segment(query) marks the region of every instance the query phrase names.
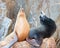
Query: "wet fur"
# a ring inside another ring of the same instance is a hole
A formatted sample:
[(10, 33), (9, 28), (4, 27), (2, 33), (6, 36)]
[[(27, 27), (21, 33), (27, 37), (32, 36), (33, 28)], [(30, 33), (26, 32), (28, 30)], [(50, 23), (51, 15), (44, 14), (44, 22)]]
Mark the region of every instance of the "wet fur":
[[(38, 42), (37, 43), (41, 45), (42, 41), (42, 39), (47, 38), (49, 38), (56, 30), (56, 26), (55, 21), (52, 20), (52, 19), (45, 16), (43, 17), (40, 16), (40, 21), (41, 25), (45, 26), (44, 27), (32, 28), (31, 28), (28, 38), (33, 39), (34, 39)], [(44, 30), (40, 30), (43, 29), (43, 28), (45, 27), (45, 29)]]

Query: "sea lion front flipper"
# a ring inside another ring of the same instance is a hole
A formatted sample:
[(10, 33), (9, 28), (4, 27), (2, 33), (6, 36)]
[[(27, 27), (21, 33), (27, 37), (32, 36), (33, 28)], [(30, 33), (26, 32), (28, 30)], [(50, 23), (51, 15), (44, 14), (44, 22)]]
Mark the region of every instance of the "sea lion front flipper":
[(26, 38), (26, 41), (31, 45), (35, 47), (41, 46), (35, 41), (37, 40), (33, 39)]
[(42, 37), (40, 38), (35, 39), (38, 45), (41, 46), (43, 39)]

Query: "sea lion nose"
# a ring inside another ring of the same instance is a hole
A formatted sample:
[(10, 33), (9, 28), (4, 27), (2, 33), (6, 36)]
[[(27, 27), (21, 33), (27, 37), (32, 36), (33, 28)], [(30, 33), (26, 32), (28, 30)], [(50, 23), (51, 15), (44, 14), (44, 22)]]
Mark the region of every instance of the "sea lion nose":
[(42, 11), (41, 10), (40, 16), (43, 17), (45, 16), (45, 13)]
[(44, 19), (45, 17), (45, 13), (42, 11), (41, 11), (40, 15), (41, 16), (39, 17)]

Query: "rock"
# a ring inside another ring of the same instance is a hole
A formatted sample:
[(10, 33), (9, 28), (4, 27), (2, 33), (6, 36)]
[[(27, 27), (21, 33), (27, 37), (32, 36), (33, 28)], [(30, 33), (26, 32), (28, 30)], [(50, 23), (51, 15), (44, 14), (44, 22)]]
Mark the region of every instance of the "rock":
[(44, 39), (42, 44), (41, 47), (42, 48), (56, 48), (56, 43), (54, 38), (52, 37), (48, 38), (46, 38)]
[(12, 20), (6, 17), (7, 15), (7, 11), (6, 2), (2, 2), (2, 0), (0, 0), (0, 40), (4, 39), (5, 37), (8, 33), (10, 29), (8, 28), (11, 26), (12, 22)]
[(10, 48), (30, 48), (30, 44), (29, 46), (28, 42), (24, 41), (22, 42), (17, 42)]
[(0, 41), (0, 48), (9, 48), (16, 42), (17, 42), (18, 39), (15, 32), (12, 32), (12, 33), (5, 37), (4, 40)]
[(3, 0), (0, 0), (0, 20), (4, 20), (2, 18), (6, 17), (7, 15), (7, 10), (6, 3), (4, 2), (1, 1)]
[[(49, 38), (46, 38), (44, 39), (42, 44), (41, 47), (42, 48), (47, 48), (45, 47), (50, 48), (56, 48), (56, 43), (53, 37)], [(23, 42), (17, 42), (10, 48), (37, 48), (35, 47), (34, 47), (31, 45), (26, 41), (21, 41)]]
[[(4, 39), (11, 29), (10, 27), (12, 26), (11, 23), (12, 25), (12, 20), (7, 17), (5, 17), (2, 23), (2, 27), (0, 28), (0, 32), (1, 36), (0, 34), (0, 40)], [(9, 28), (10, 28), (10, 29), (9, 30)]]
[(57, 44), (57, 48), (60, 48), (60, 40), (58, 40)]

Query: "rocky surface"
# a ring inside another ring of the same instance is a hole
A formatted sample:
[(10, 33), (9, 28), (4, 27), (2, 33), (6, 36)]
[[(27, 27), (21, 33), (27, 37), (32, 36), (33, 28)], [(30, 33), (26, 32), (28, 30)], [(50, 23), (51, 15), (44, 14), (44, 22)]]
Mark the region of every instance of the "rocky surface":
[[(11, 25), (12, 24), (12, 20), (7, 17), (7, 7), (6, 7), (6, 2), (2, 2), (2, 0), (0, 0), (0, 40), (4, 39), (8, 33), (10, 32), (11, 28), (10, 27), (13, 26)], [(9, 28), (10, 28), (10, 29)]]
[[(56, 48), (56, 44), (54, 38), (50, 37), (52, 38), (47, 39), (49, 38), (46, 38), (44, 39), (42, 44), (41, 47), (42, 48)], [(38, 48), (31, 45), (26, 41), (21, 41), (23, 42), (17, 42), (10, 48)]]
[[(12, 29), (11, 28), (12, 24), (11, 26), (12, 22), (12, 20), (6, 17), (5, 17), (1, 25), (0, 26), (1, 26), (0, 29), (0, 40), (3, 40), (9, 33), (9, 31), (10, 33)], [(9, 28), (10, 28), (10, 29), (9, 30)]]
[(31, 25), (31, 27), (38, 27), (40, 25), (39, 20), (39, 18), (38, 18), (40, 15), (40, 11), (43, 10), (46, 14), (46, 15), (54, 20), (55, 20), (56, 24), (57, 24), (57, 28), (56, 33), (52, 36), (54, 37), (56, 41), (60, 40), (60, 0), (10, 0), (6, 1), (8, 0), (4, 0), (2, 1), (6, 2), (7, 7), (8, 11), (8, 17), (12, 19), (13, 21), (13, 25), (12, 29), (13, 29), (15, 22), (18, 11), (19, 11), (20, 7), (23, 7), (25, 10), (25, 14), (26, 12), (27, 18), (28, 20)]

